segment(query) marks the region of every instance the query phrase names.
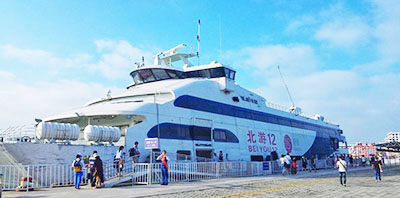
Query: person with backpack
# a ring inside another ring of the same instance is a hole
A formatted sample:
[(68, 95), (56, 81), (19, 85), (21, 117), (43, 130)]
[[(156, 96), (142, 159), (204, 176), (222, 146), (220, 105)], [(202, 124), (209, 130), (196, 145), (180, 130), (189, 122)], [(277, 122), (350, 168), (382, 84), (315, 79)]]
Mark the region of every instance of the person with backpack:
[(75, 189), (80, 189), (81, 177), (82, 179), (83, 172), (82, 170), (84, 166), (83, 160), (81, 159), (82, 155), (78, 153), (76, 156), (76, 159), (72, 162), (72, 166), (75, 178), (74, 183)]
[(336, 166), (338, 169), (338, 171), (340, 175), (340, 184), (345, 187), (346, 187), (346, 182), (347, 168), (347, 164), (345, 160), (342, 159), (345, 157), (341, 156), (340, 156), (336, 164)]
[(135, 171), (135, 164), (138, 163), (139, 157), (140, 157), (140, 153), (138, 149), (138, 144), (139, 144), (136, 140), (133, 147), (129, 149), (129, 157), (133, 158), (132, 159), (132, 170)]
[(161, 164), (162, 180), (161, 185), (168, 185), (168, 167), (167, 163), (169, 160), (168, 155), (167, 157), (166, 152), (167, 151), (163, 150), (161, 155), (157, 157), (157, 160), (161, 160)]

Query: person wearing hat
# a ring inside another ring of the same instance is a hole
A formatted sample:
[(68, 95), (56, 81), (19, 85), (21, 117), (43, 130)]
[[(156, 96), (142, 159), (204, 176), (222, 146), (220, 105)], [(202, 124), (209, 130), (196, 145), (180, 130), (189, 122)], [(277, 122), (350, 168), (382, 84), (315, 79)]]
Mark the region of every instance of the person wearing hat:
[(81, 160), (82, 156), (79, 152), (76, 156), (76, 159), (72, 162), (72, 166), (75, 178), (74, 183), (75, 189), (80, 189), (80, 185), (82, 176), (83, 174), (82, 170), (84, 166), (84, 164), (82, 158)]
[(90, 157), (89, 160), (88, 169), (89, 167), (88, 176), (89, 181), (90, 179), (89, 185), (90, 183), (92, 188), (93, 186), (94, 188), (96, 179), (95, 173), (94, 164), (96, 160), (96, 156), (98, 156), (96, 149)]

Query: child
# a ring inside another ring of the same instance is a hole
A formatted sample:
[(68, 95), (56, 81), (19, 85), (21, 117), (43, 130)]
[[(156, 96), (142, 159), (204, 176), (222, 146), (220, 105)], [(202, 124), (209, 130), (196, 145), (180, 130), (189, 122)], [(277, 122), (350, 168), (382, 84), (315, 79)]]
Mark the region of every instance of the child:
[(293, 175), (297, 173), (297, 164), (296, 159), (294, 156), (292, 159), (292, 171), (291, 172)]

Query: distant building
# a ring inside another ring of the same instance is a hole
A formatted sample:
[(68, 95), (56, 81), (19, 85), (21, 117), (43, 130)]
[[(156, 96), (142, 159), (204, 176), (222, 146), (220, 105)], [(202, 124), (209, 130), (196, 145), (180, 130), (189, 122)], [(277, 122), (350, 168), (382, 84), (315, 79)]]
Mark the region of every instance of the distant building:
[(400, 132), (389, 132), (384, 140), (386, 143), (389, 142), (400, 142)]
[(376, 155), (377, 153), (376, 146), (375, 148), (375, 143), (368, 144), (368, 143), (363, 144), (360, 142), (358, 142), (354, 145), (348, 145), (348, 151), (351, 155), (356, 157), (360, 157), (364, 155), (365, 156)]

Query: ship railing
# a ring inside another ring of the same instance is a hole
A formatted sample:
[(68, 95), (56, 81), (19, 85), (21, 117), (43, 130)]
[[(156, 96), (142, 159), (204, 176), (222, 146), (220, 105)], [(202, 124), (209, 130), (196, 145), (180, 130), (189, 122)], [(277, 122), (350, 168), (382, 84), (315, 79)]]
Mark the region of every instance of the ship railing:
[[(2, 175), (0, 182), (3, 190), (14, 190), (27, 191), (40, 188), (65, 187), (74, 185), (74, 173), (71, 164), (41, 164), (39, 165), (0, 165), (0, 172)], [(169, 173), (169, 181), (171, 182), (200, 180), (227, 177), (256, 176), (267, 175), (272, 174), (270, 162), (255, 162), (233, 161), (231, 162), (174, 162), (168, 163)], [(130, 160), (126, 160), (121, 173), (119, 176), (118, 168), (112, 164), (108, 163), (103, 164), (105, 183), (114, 180), (120, 180), (130, 176), (129, 181), (133, 184), (149, 184), (160, 183), (161, 179), (161, 163), (136, 163), (133, 165)], [(82, 185), (87, 185), (89, 182), (88, 173), (90, 168), (83, 168)]]
[(3, 129), (0, 129), (0, 142), (14, 143), (17, 142), (24, 141), (23, 138), (29, 138), (25, 141), (30, 141), (34, 140), (36, 135), (35, 128), (35, 124), (31, 123), (30, 124), (26, 124), (15, 126), (11, 126), (7, 128)]
[[(280, 105), (268, 102), (266, 102), (266, 106), (270, 108), (282, 111), (291, 113), (289, 109), (290, 109), (290, 108)], [(301, 112), (300, 115), (309, 119), (311, 119), (316, 120), (315, 116), (310, 115), (312, 114), (306, 114), (308, 113)], [(327, 119), (324, 119), (323, 122), (334, 125), (338, 125), (337, 123)]]

